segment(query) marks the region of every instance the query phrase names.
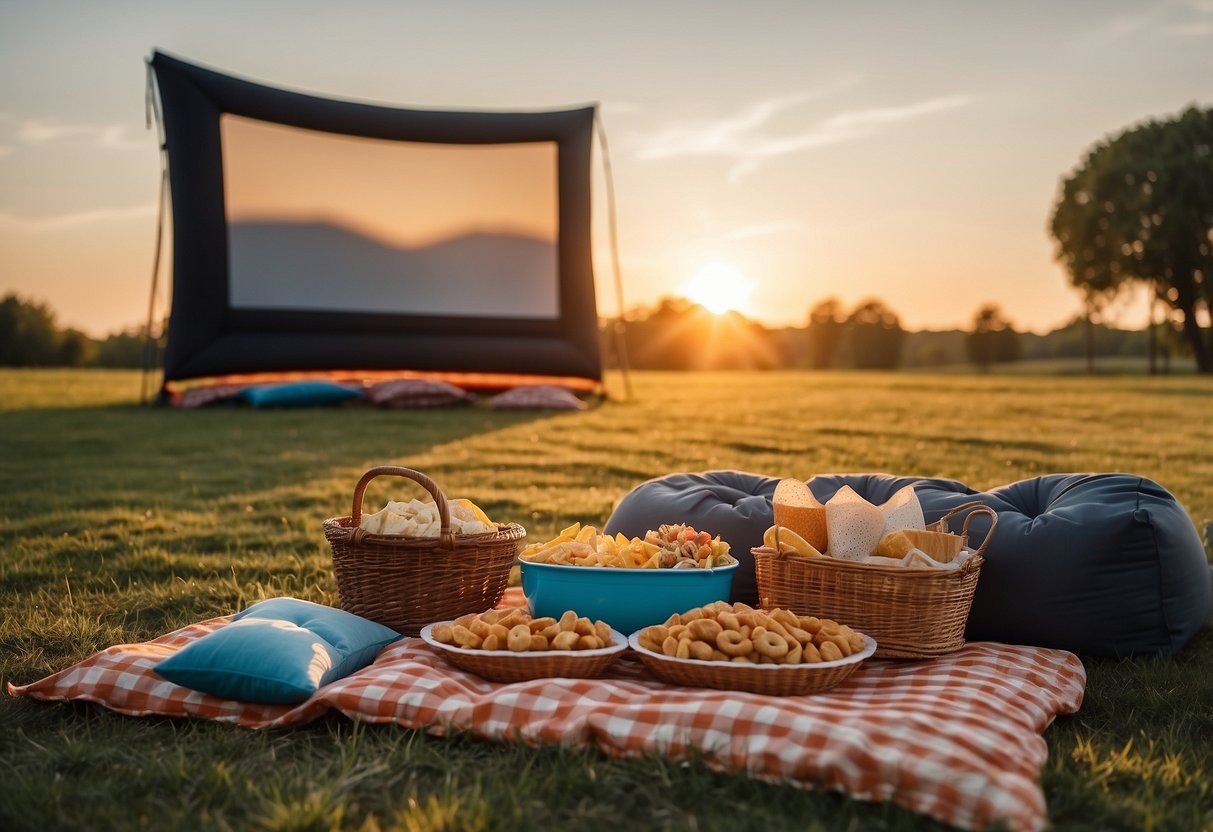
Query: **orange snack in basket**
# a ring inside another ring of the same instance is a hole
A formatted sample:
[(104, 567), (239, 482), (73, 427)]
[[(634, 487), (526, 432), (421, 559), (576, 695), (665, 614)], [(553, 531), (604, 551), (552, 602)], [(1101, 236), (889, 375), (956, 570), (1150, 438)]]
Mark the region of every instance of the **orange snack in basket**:
[(511, 651), (520, 652), (525, 652), (531, 649), (530, 647), (532, 635), (530, 627), (523, 623), (519, 623), (510, 629), (507, 639), (507, 646)]
[(678, 659), (742, 662), (762, 664), (810, 664), (836, 660), (861, 652), (867, 643), (863, 635), (834, 620), (798, 615), (786, 609), (756, 610), (742, 603), (715, 602), (671, 617), (666, 623), (643, 628), (637, 635), (637, 642), (644, 650)]
[(577, 646), (581, 637), (574, 630), (563, 630), (554, 637), (551, 642), (551, 648), (558, 650), (570, 650)]
[(614, 642), (611, 629), (605, 622), (577, 616), (573, 611), (564, 612), (559, 621), (550, 617), (534, 618), (525, 610), (517, 608), (508, 610), (496, 609), (477, 614), (464, 615), (455, 621), (435, 625), (430, 632), (434, 642), (466, 648), (518, 653), (557, 650), (569, 651), (596, 649), (611, 646)]
[(875, 556), (897, 559), (901, 558), (914, 548), (914, 544), (902, 529), (887, 534), (882, 538), (873, 552)]
[(794, 532), (806, 541), (819, 552), (826, 552), (828, 544), (825, 507), (816, 498), (804, 482), (793, 478), (787, 478), (780, 481), (776, 488), (773, 499), (774, 523)]
[(767, 529), (763, 537), (763, 545), (782, 553), (794, 553), (803, 557), (820, 557), (824, 555), (800, 535), (791, 529), (776, 524)]

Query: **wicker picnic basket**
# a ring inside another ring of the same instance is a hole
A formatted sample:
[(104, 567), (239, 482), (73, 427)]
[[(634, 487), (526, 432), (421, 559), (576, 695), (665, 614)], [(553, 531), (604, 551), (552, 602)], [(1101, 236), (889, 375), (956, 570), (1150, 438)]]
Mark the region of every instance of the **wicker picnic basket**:
[(446, 660), (458, 668), (475, 674), (489, 681), (508, 683), (545, 678), (598, 678), (625, 653), (628, 647), (627, 637), (612, 629), (613, 644), (609, 647), (585, 650), (551, 650), (517, 653), (506, 650), (489, 651), (476, 649), (466, 649), (438, 642), (431, 634), (434, 625), (427, 625), (421, 632), (422, 639), (443, 655)]
[[(395, 466), (381, 466), (366, 471), (354, 490), (351, 516), (331, 518), (324, 522), (324, 535), (330, 543), (341, 608), (378, 622), (405, 635), (417, 635), (426, 624), (492, 608), (501, 600), (520, 543), (525, 537), (525, 530), (517, 524), (498, 524), (495, 532), (471, 535), (456, 535), (451, 531), (449, 509), (445, 495), (432, 479), (414, 470)], [(384, 474), (411, 479), (431, 494), (438, 509), (441, 529), (437, 538), (371, 534), (360, 528), (363, 496), (369, 481)]]
[(877, 565), (828, 557), (806, 557), (764, 546), (753, 549), (760, 605), (765, 608), (786, 607), (798, 613), (832, 618), (877, 639), (876, 657), (929, 658), (953, 652), (964, 645), (964, 632), (987, 546), (999, 521), (996, 512), (978, 501), (955, 507), (928, 530), (950, 534), (947, 521), (966, 511), (958, 546), (967, 548), (969, 522), (976, 513), (991, 516), (991, 526), (981, 544), (963, 564), (953, 569)]

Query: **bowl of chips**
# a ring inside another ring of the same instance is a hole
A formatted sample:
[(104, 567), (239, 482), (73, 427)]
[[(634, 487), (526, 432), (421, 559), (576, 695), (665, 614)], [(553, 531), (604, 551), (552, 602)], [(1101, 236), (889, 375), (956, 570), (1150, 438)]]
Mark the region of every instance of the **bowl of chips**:
[(728, 552), (728, 543), (682, 524), (665, 525), (641, 538), (602, 534), (594, 526), (572, 525), (550, 541), (526, 547), (520, 555), (522, 589), (535, 616), (557, 616), (569, 609), (581, 616), (603, 620), (613, 629), (626, 633), (666, 620), (671, 614), (729, 597), (737, 561)]

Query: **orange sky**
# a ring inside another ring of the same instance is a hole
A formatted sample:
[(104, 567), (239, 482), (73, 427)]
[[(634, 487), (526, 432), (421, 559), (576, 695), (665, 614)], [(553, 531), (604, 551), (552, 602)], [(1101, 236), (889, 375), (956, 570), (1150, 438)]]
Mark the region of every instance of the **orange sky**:
[[(848, 307), (873, 294), (886, 300), (909, 329), (966, 326), (980, 305), (994, 300), (1019, 327), (1045, 331), (1074, 315), (1080, 303), (1054, 259), (1046, 227), (1059, 182), (1095, 141), (1145, 118), (1213, 104), (1213, 5), (1209, 0), (1026, 2), (1012, 4), (859, 2), (850, 4), (697, 2), (581, 4), (553, 0), (317, 3), (268, 0), (190, 5), (122, 0), (102, 4), (67, 0), (51, 4), (6, 4), (0, 29), (0, 289), (47, 301), (61, 322), (99, 335), (144, 320), (150, 283), (158, 171), (154, 134), (144, 129), (142, 59), (155, 47), (256, 80), (327, 96), (418, 107), (544, 109), (600, 102), (615, 171), (621, 264), (628, 307), (680, 292), (709, 263), (749, 285), (745, 312), (771, 323), (801, 323), (814, 301), (836, 294)], [(615, 313), (602, 167), (596, 158), (594, 240), (601, 312)], [(1124, 308), (1121, 320), (1138, 324), (1141, 309)]]

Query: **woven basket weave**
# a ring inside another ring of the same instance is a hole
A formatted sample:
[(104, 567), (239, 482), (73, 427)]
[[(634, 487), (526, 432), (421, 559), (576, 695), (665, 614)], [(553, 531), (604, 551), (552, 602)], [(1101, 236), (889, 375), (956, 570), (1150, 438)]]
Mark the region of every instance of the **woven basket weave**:
[[(520, 544), (525, 539), (525, 530), (517, 524), (498, 524), (495, 532), (472, 535), (456, 535), (451, 531), (448, 501), (434, 480), (412, 469), (383, 465), (366, 471), (355, 488), (351, 515), (325, 520), (323, 530), (332, 550), (333, 564), (342, 608), (391, 628), (404, 635), (417, 635), (425, 624), (489, 610), (501, 600)], [(372, 534), (360, 529), (364, 491), (371, 480), (382, 475), (398, 476), (415, 481), (429, 492), (438, 508), (441, 528), (438, 539)]]
[(669, 684), (725, 690), (739, 690), (771, 696), (792, 696), (823, 692), (838, 685), (856, 671), (865, 660), (873, 654), (874, 641), (869, 637), (865, 637), (865, 649), (851, 656), (836, 661), (790, 665), (762, 665), (676, 658), (657, 653), (641, 646), (638, 632), (631, 636), (630, 645), (643, 663), (658, 679)]
[(827, 557), (804, 557), (766, 547), (753, 548), (760, 606), (766, 608), (785, 607), (799, 614), (832, 618), (877, 639), (877, 658), (930, 658), (953, 652), (964, 645), (964, 632), (983, 561), (983, 553), (999, 521), (994, 510), (976, 501), (951, 509), (931, 530), (947, 532), (950, 518), (967, 511), (960, 536), (967, 547), (969, 520), (977, 513), (991, 516), (991, 527), (980, 547), (957, 569), (879, 565)]

